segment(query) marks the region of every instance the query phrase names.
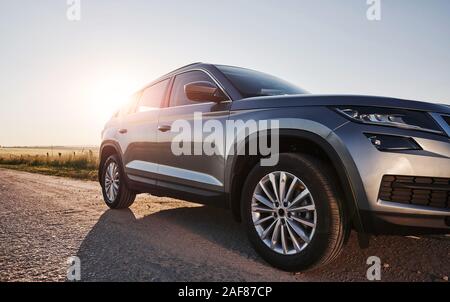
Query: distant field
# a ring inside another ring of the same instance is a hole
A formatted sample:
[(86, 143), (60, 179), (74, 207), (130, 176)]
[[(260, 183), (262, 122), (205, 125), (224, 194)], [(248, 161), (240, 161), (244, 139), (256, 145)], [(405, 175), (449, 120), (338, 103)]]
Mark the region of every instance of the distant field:
[(15, 147), (13, 148), (0, 148), (0, 167), (36, 173), (38, 173), (75, 178), (80, 179), (97, 180), (98, 154), (98, 148), (94, 147)]
[(63, 155), (69, 155), (74, 153), (78, 155), (84, 154), (89, 152), (89, 150), (92, 151), (95, 156), (97, 156), (99, 149), (96, 147), (85, 147), (87, 148), (79, 147), (53, 147), (55, 148), (49, 147), (24, 147), (2, 148), (0, 146), (0, 156), (6, 156), (10, 155), (17, 156), (23, 155), (24, 156), (36, 156), (36, 155), (40, 156), (49, 154), (49, 156), (58, 156), (60, 152)]

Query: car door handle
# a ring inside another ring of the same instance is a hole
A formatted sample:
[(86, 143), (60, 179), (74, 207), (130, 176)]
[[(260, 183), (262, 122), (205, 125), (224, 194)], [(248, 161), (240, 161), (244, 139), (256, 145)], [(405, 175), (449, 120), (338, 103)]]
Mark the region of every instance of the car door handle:
[(127, 129), (120, 129), (117, 131), (121, 134), (126, 134), (128, 132)]
[(158, 129), (160, 132), (167, 132), (171, 130), (171, 126), (169, 125), (161, 125), (163, 126), (159, 126)]

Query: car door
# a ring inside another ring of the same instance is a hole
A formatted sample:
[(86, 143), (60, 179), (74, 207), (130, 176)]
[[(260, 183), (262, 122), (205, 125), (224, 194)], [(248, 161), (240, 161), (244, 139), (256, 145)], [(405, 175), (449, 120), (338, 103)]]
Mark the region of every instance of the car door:
[(123, 162), (127, 175), (130, 180), (148, 184), (155, 185), (158, 177), (157, 157), (158, 157), (157, 131), (159, 114), (161, 106), (165, 102), (170, 81), (170, 79), (165, 79), (149, 86), (143, 90), (140, 99), (137, 103), (132, 113), (123, 118), (121, 129), (119, 130), (121, 137), (120, 142), (124, 151)]
[[(218, 82), (208, 73), (202, 70), (193, 70), (177, 74), (173, 81), (168, 106), (160, 111), (158, 131), (159, 167), (159, 186), (182, 191), (192, 191), (201, 195), (211, 191), (224, 192), (224, 156), (218, 152), (212, 155), (207, 155), (203, 153), (199, 155), (194, 155), (194, 144), (202, 150), (202, 140), (212, 133), (203, 133), (202, 129), (194, 129), (194, 114), (197, 113), (197, 117), (201, 112), (203, 125), (209, 120), (213, 120), (224, 129), (230, 112), (231, 100), (219, 102), (203, 101), (195, 102), (188, 99), (185, 90), (185, 85), (196, 82), (208, 82), (219, 88), (224, 95), (226, 95)], [(191, 127), (192, 135), (182, 142), (191, 146), (191, 155), (175, 154), (172, 149), (172, 143), (180, 133), (180, 128), (177, 133), (172, 127), (177, 120)]]

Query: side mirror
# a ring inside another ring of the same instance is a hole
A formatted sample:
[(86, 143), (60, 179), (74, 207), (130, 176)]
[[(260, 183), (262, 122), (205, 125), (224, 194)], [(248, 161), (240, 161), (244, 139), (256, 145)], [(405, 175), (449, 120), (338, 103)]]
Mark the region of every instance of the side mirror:
[(228, 100), (228, 99), (221, 90), (221, 89), (214, 84), (210, 82), (204, 81), (200, 81), (196, 82), (193, 82), (185, 85), (184, 88), (187, 98), (192, 101), (199, 102), (215, 102), (219, 103)]

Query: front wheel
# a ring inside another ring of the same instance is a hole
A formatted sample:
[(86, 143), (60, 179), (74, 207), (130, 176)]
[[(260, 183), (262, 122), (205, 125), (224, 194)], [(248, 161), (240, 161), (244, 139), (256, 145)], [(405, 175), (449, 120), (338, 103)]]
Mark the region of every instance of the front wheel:
[(325, 265), (337, 257), (342, 249), (346, 235), (349, 230), (346, 219), (346, 214), (335, 183), (327, 166), (315, 158), (308, 155), (292, 154), (281, 154), (278, 165), (273, 167), (264, 167), (256, 166), (250, 173), (244, 186), (241, 205), (242, 215), (249, 239), (256, 251), (269, 263), (278, 268), (288, 271), (303, 271)]
[(127, 188), (123, 171), (120, 160), (117, 155), (111, 155), (105, 162), (102, 168), (102, 175), (101, 180), (103, 196), (104, 200), (108, 207), (112, 209), (122, 209), (130, 207), (134, 202), (136, 194)]

